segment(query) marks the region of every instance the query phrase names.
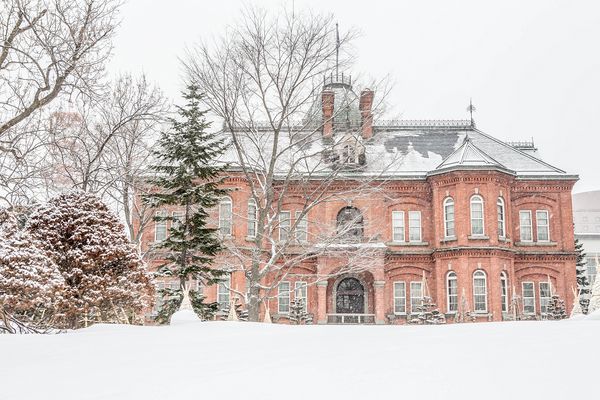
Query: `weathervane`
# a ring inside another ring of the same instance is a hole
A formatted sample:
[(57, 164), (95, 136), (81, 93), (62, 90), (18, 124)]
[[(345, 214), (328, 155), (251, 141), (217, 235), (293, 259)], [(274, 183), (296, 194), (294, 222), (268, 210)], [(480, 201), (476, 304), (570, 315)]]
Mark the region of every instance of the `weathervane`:
[(470, 98), (470, 103), (468, 107), (467, 106), (467, 110), (470, 114), (471, 126), (472, 127), (476, 126), (473, 118), (473, 112), (476, 111), (476, 107), (474, 106), (472, 102), (472, 98)]

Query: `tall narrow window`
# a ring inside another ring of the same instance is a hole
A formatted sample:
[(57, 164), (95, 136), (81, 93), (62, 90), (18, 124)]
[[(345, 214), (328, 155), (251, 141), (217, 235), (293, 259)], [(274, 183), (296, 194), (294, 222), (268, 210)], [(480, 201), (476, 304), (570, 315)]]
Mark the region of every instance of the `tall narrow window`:
[(508, 280), (507, 275), (503, 270), (500, 275), (501, 293), (501, 302), (502, 312), (508, 312)]
[(537, 210), (536, 213), (537, 240), (541, 242), (546, 242), (550, 240), (549, 235), (549, 215), (548, 211), (544, 210)]
[(408, 216), (409, 214), (409, 238), (410, 242), (422, 242), (421, 216), (421, 211), (409, 211)]
[(533, 240), (532, 231), (532, 218), (531, 211), (527, 210), (519, 210), (520, 228), (520, 240), (523, 242), (530, 242)]
[(230, 297), (231, 275), (227, 274), (222, 277), (220, 282), (218, 283), (217, 292), (217, 300), (220, 310), (227, 309), (230, 305)]
[(455, 236), (455, 225), (454, 221), (455, 219), (454, 212), (455, 214), (454, 207), (454, 202), (452, 198), (449, 197), (444, 200), (444, 233), (446, 238), (453, 237)]
[(415, 281), (410, 283), (410, 295), (411, 313), (414, 313), (418, 312), (418, 307), (422, 305), (422, 300), (423, 296), (422, 289), (422, 281)]
[[(167, 221), (162, 219), (155, 221), (155, 241), (158, 242), (165, 240), (167, 236)], [(165, 211), (157, 211), (156, 214), (155, 214), (157, 218), (163, 218), (167, 216), (167, 212)]]
[(497, 207), (498, 229), (498, 235), (501, 239), (506, 237), (506, 225), (505, 208), (505, 204), (503, 198), (499, 197), (497, 203)]
[(290, 297), (290, 282), (280, 282), (278, 286), (278, 313), (289, 313)]
[(359, 209), (351, 206), (346, 206), (339, 211), (337, 217), (337, 233), (339, 238), (344, 241), (355, 242), (359, 242), (363, 239), (364, 225), (363, 216)]
[(406, 286), (405, 282), (394, 282), (394, 314), (406, 314)]
[(456, 313), (458, 309), (458, 291), (457, 276), (455, 272), (452, 271), (447, 274), (447, 307), (448, 313)]
[(295, 298), (296, 302), (301, 300), (303, 305), (304, 311), (307, 312), (307, 282), (301, 281), (296, 281), (295, 284)]
[(541, 314), (546, 314), (548, 310), (548, 306), (550, 303), (551, 296), (550, 283), (548, 282), (541, 282), (540, 281), (539, 286), (540, 309)]
[(483, 271), (479, 270), (474, 273), (473, 278), (474, 311), (477, 313), (483, 313), (487, 312), (487, 284), (486, 275)]
[(219, 206), (219, 229), (222, 235), (228, 236), (232, 234), (232, 201), (230, 197), (225, 197), (220, 200)]
[(481, 196), (476, 195), (471, 197), (470, 207), (471, 219), (471, 235), (477, 236), (478, 235), (480, 236), (484, 234), (484, 215), (483, 200)]
[(279, 240), (283, 242), (287, 240), (289, 236), (290, 229), (291, 223), (290, 218), (291, 214), (290, 211), (281, 211), (279, 214)]
[(392, 211), (392, 240), (395, 242), (405, 242), (405, 232), (404, 215), (404, 211)]
[(522, 290), (523, 310), (524, 314), (535, 314), (535, 297), (534, 282), (522, 282)]
[(252, 198), (248, 200), (247, 231), (247, 237), (255, 237), (257, 228), (257, 208), (256, 201)]
[(300, 217), (302, 212), (297, 210), (295, 213), (296, 222), (297, 220), (296, 225), (295, 238), (297, 242), (306, 242), (308, 234), (308, 228), (307, 215)]

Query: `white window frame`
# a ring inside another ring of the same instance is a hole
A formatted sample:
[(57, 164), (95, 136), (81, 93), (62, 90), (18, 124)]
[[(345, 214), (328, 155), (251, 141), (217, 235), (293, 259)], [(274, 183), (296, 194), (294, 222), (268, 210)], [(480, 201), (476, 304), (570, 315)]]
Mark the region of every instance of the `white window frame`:
[(296, 281), (294, 284), (294, 297), (295, 301), (299, 301), (297, 300), (302, 299), (304, 300), (303, 304), (303, 308), (304, 312), (307, 312), (308, 308), (307, 306), (308, 304), (307, 289), (308, 285), (306, 281)]
[[(476, 270), (473, 274), (473, 308), (475, 313), (484, 314), (488, 312), (488, 301), (487, 278), (487, 274), (482, 270)], [(479, 280), (483, 281), (483, 293), (477, 293), (477, 289), (482, 286), (480, 284), (478, 287), (477, 281)], [(478, 310), (478, 305), (482, 303), (481, 301), (478, 301), (478, 296), (483, 297), (483, 301), (484, 307), (479, 309)]]
[(258, 209), (256, 202), (253, 197), (248, 200), (247, 225), (247, 236), (251, 238), (255, 238), (257, 229)]
[[(545, 315), (547, 314), (547, 310), (550, 303), (552, 297), (551, 294), (551, 287), (549, 282), (547, 281), (543, 281), (538, 283), (538, 288), (540, 307), (540, 313), (541, 315)], [(545, 294), (547, 294), (547, 296), (542, 296), (542, 287), (546, 287)]]
[[(414, 308), (417, 308), (414, 306), (420, 306), (417, 302), (421, 302), (423, 299), (423, 288), (422, 281), (411, 281), (410, 284), (410, 313), (414, 315), (415, 311)], [(413, 292), (415, 292), (418, 291), (418, 296), (415, 296)]]
[(220, 310), (224, 310), (230, 306), (231, 298), (231, 273), (226, 273), (217, 284), (217, 302)]
[[(278, 285), (278, 293), (277, 297), (278, 303), (278, 314), (289, 314), (290, 308), (290, 293), (291, 289), (289, 281), (281, 281)], [(287, 300), (287, 304), (282, 308), (282, 300)], [(281, 286), (286, 286), (287, 284), (287, 290)]]
[(501, 308), (502, 312), (508, 312), (509, 310), (508, 295), (508, 277), (505, 271), (500, 272), (501, 295)]
[[(522, 282), (522, 293), (523, 313), (526, 315), (535, 315), (536, 311), (535, 287), (535, 283), (531, 281), (524, 281), (526, 282)], [(531, 292), (532, 296), (525, 296), (526, 289), (525, 288), (526, 285), (531, 285)], [(526, 309), (526, 299), (531, 301), (532, 312), (528, 312)]]
[[(291, 216), (291, 211), (280, 211), (279, 214), (278, 236), (278, 240), (281, 242), (285, 240), (290, 240)], [(281, 233), (285, 232), (285, 234)]]
[[(470, 216), (471, 232), (471, 236), (485, 236), (485, 213), (484, 202), (483, 198), (479, 195), (473, 195), (470, 200)], [(481, 217), (474, 217), (474, 205), (481, 205)], [(473, 222), (481, 220), (481, 232), (479, 233), (474, 232), (474, 227), (475, 227)]]
[[(538, 242), (549, 242), (550, 240), (550, 215), (548, 210), (536, 210), (536, 238)], [(541, 239), (540, 236), (540, 227), (545, 229), (547, 233), (547, 238), (545, 239)], [(546, 223), (545, 225), (541, 225), (539, 215), (541, 214), (545, 214), (546, 218)]]
[(503, 198), (498, 196), (497, 205), (498, 228), (498, 234), (499, 238), (503, 239), (506, 238), (506, 211), (505, 202)]
[[(159, 221), (154, 221), (154, 231), (155, 235), (154, 240), (156, 242), (161, 242), (167, 239), (168, 235), (167, 225), (167, 221), (166, 220), (163, 220)], [(160, 217), (165, 217), (168, 215), (166, 210), (160, 210), (155, 212), (155, 216)], [(159, 228), (160, 228), (162, 232), (164, 229), (164, 236), (163, 238), (159, 238)]]
[[(231, 236), (233, 231), (233, 202), (230, 196), (224, 196), (219, 202), (218, 208), (219, 218), (219, 232), (224, 236)], [(228, 207), (228, 210), (224, 210), (223, 207)], [(228, 212), (229, 214), (228, 216), (224, 215)]]
[[(409, 227), (409, 242), (416, 243), (422, 242), (422, 220), (421, 211), (408, 211)], [(417, 238), (413, 238), (412, 234), (414, 229), (418, 229), (419, 234), (418, 235), (418, 240)], [(418, 227), (414, 226), (413, 225), (412, 223), (418, 221)], [(411, 218), (411, 216), (415, 216), (415, 215), (417, 215), (419, 219)]]
[(295, 214), (296, 224), (296, 228), (294, 233), (296, 242), (300, 243), (304, 243), (308, 241), (308, 221), (307, 214), (300, 218), (302, 211), (296, 211)]
[[(406, 293), (406, 281), (394, 281), (393, 284), (394, 311), (394, 315), (407, 315)], [(402, 293), (399, 293), (398, 287), (402, 287)], [(399, 311), (398, 303), (401, 302), (401, 310)], [(404, 295), (399, 295), (402, 294)]]
[[(405, 242), (405, 216), (404, 211), (392, 211), (392, 242)], [(396, 230), (400, 231), (400, 235), (396, 235)]]
[[(451, 314), (455, 314), (458, 310), (458, 282), (457, 275), (454, 271), (450, 271), (447, 275), (446, 280), (446, 286), (447, 308), (447, 313)], [(451, 283), (453, 283), (455, 292), (453, 294), (451, 291)], [(452, 304), (455, 307), (451, 307)]]
[[(533, 230), (532, 211), (530, 210), (519, 210), (519, 219), (520, 241), (523, 242), (533, 242)], [(523, 220), (522, 216), (524, 215), (528, 215), (529, 221), (529, 226), (525, 225), (523, 225)], [(529, 238), (525, 238), (523, 234), (523, 227), (528, 227), (529, 229)]]
[[(456, 237), (455, 224), (455, 203), (452, 197), (447, 197), (443, 203), (444, 228), (444, 238), (451, 238)], [(451, 219), (447, 216), (449, 215), (448, 210), (450, 206), (452, 209), (452, 217)]]

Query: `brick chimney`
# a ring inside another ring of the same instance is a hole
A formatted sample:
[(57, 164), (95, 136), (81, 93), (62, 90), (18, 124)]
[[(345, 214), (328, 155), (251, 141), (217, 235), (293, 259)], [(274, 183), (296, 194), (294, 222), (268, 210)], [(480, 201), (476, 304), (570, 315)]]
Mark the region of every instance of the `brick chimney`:
[(373, 124), (372, 107), (374, 95), (373, 91), (369, 89), (364, 89), (361, 93), (360, 97), (359, 108), (361, 115), (361, 131), (363, 139), (370, 139), (373, 134)]
[(335, 95), (332, 90), (323, 90), (322, 95), (323, 129), (322, 134), (324, 138), (331, 138), (333, 133), (333, 125), (334, 103), (334, 99)]

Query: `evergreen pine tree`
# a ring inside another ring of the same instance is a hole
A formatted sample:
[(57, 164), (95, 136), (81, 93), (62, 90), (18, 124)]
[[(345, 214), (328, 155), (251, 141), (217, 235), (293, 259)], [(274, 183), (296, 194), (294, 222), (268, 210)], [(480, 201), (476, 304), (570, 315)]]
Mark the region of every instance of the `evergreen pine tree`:
[(292, 324), (298, 324), (296, 325), (305, 324), (312, 324), (312, 318), (306, 310), (305, 303), (304, 299), (300, 298), (292, 301), (290, 303), (289, 319)]
[(579, 299), (583, 313), (587, 314), (589, 303), (589, 298), (586, 297), (590, 292), (589, 286), (590, 284), (586, 275), (585, 258), (585, 254), (583, 250), (583, 245), (577, 238), (575, 241), (575, 251), (577, 255), (576, 264), (576, 273), (577, 285), (579, 293)]
[(558, 320), (567, 318), (566, 308), (565, 307), (564, 300), (560, 299), (560, 298), (557, 294), (553, 294), (548, 304), (546, 318), (552, 320)]
[[(216, 160), (225, 150), (224, 142), (218, 139), (216, 135), (207, 131), (210, 125), (205, 118), (206, 111), (200, 109), (201, 96), (195, 87), (191, 86), (182, 94), (188, 103), (183, 107), (178, 107), (179, 117), (170, 120), (171, 130), (163, 132), (157, 144), (158, 149), (154, 154), (158, 163), (152, 167), (157, 176), (152, 181), (155, 191), (144, 197), (144, 201), (154, 208), (165, 207), (172, 208), (182, 212), (181, 217), (176, 220), (171, 216), (156, 216), (155, 221), (172, 221), (168, 237), (157, 246), (157, 250), (162, 250), (166, 253), (165, 262), (159, 269), (160, 275), (180, 278), (180, 290), (161, 290), (165, 302), (156, 319), (163, 323), (169, 320), (171, 315), (177, 310), (182, 299), (182, 289), (190, 279), (196, 279), (207, 285), (216, 283), (225, 272), (209, 267), (214, 257), (222, 248), (216, 229), (208, 227), (208, 209), (217, 205), (219, 200), (226, 192), (219, 188), (220, 180), (219, 176), (225, 168), (217, 165)], [(192, 291), (190, 295), (194, 309), (200, 317), (206, 319), (211, 317), (217, 309), (217, 304), (205, 304), (203, 296)]]
[(440, 312), (432, 298), (429, 296), (424, 296), (420, 302), (415, 308), (416, 318), (413, 318), (408, 322), (418, 324), (445, 324), (446, 322), (444, 314)]

